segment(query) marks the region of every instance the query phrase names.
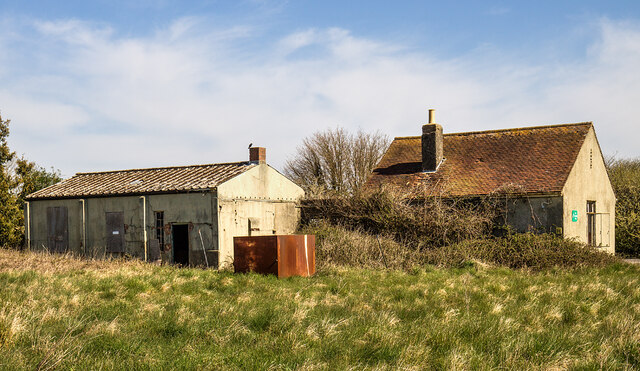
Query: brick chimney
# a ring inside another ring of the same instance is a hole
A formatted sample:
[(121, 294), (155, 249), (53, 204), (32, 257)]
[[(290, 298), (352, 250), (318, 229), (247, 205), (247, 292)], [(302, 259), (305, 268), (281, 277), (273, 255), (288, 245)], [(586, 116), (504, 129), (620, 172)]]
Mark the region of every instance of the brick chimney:
[(250, 147), (249, 150), (250, 154), (249, 155), (249, 160), (251, 163), (255, 163), (262, 164), (266, 163), (266, 148), (262, 147)]
[(421, 141), (422, 149), (422, 170), (425, 172), (435, 172), (443, 159), (443, 130), (441, 125), (435, 123), (434, 116), (435, 109), (429, 109), (429, 123), (422, 126), (422, 137)]

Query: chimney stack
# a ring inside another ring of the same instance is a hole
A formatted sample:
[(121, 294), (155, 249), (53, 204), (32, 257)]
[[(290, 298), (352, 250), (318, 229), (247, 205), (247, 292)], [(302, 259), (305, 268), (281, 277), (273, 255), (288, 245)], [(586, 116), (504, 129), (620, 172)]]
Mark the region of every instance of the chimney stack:
[(262, 164), (266, 163), (266, 148), (262, 147), (250, 147), (249, 149), (250, 153), (249, 156), (249, 160), (251, 163)]
[(435, 172), (443, 159), (443, 130), (441, 125), (436, 124), (434, 116), (435, 110), (433, 109), (429, 109), (429, 123), (422, 126), (422, 137), (421, 141), (422, 147), (422, 170), (425, 172)]

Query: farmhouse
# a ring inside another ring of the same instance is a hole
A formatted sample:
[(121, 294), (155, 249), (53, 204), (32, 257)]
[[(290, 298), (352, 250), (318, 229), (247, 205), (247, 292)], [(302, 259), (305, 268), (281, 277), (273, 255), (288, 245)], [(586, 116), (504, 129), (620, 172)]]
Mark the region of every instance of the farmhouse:
[(73, 177), (29, 195), (25, 207), (25, 230), (27, 248), (61, 252), (71, 252), (97, 257), (126, 254), (149, 261), (161, 259), (166, 262), (217, 267), (233, 262), (233, 236), (284, 234), (294, 233), (299, 221), (297, 202), (304, 194), (303, 190), (266, 163), (266, 149), (261, 147), (251, 147), (249, 161), (203, 165), (127, 170), (77, 174)]
[(508, 225), (518, 232), (526, 231), (556, 233), (567, 238), (575, 238), (614, 254), (615, 248), (615, 198), (592, 122), (475, 132), (443, 134), (443, 128), (433, 121), (433, 110), (429, 110), (429, 123), (422, 126), (422, 136), (395, 138), (366, 184), (369, 188), (385, 185), (401, 187), (424, 187), (426, 193), (451, 197), (474, 197), (510, 193), (514, 199), (509, 205), (505, 218)]

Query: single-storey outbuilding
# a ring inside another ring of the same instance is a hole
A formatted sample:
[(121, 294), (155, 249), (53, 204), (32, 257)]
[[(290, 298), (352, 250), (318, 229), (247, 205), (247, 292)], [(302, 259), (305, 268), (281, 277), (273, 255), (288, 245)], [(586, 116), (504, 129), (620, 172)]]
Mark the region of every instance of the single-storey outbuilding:
[(27, 248), (61, 252), (71, 252), (96, 257), (115, 255), (135, 256), (145, 260), (158, 260), (185, 265), (206, 265), (212, 267), (220, 267), (233, 262), (233, 236), (292, 234), (298, 226), (300, 213), (297, 202), (305, 194), (301, 188), (266, 163), (266, 149), (261, 147), (251, 147), (249, 161), (242, 162), (113, 171), (77, 174), (73, 177), (29, 195), (25, 207), (25, 231)]
[(615, 196), (592, 122), (461, 133), (443, 133), (442, 127), (434, 122), (432, 109), (428, 124), (422, 126), (422, 136), (396, 137), (377, 166), (367, 183), (368, 188), (386, 185), (405, 187), (422, 186), (426, 192), (447, 197), (480, 197), (499, 193), (505, 190), (517, 190), (513, 193), (517, 198), (509, 207), (506, 217), (507, 224), (519, 232), (541, 232), (556, 233), (567, 238), (574, 238), (612, 253), (615, 253)]

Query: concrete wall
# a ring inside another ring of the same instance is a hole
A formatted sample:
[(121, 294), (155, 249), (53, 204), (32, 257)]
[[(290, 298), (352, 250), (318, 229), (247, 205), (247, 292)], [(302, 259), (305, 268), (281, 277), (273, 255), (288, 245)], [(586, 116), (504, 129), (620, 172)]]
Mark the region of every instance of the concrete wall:
[(505, 223), (519, 233), (531, 232), (540, 233), (557, 233), (562, 235), (563, 217), (563, 202), (561, 196), (527, 196), (514, 199), (505, 199), (507, 210)]
[[(260, 165), (218, 186), (217, 200), (219, 219), (218, 224), (221, 267), (233, 263), (233, 236), (284, 234), (294, 233), (300, 220), (300, 211), (296, 203), (304, 194), (303, 190), (274, 169), (265, 164)], [(253, 231), (249, 231), (250, 218), (251, 222)]]
[[(216, 209), (215, 198), (209, 191), (200, 193), (151, 195), (146, 196), (146, 223), (148, 240), (156, 239), (155, 211), (164, 211), (164, 224), (170, 227), (162, 231), (169, 250), (167, 256), (171, 260), (171, 223), (189, 224), (189, 262), (196, 265), (205, 264), (203, 246), (210, 254), (218, 248), (217, 223), (217, 214), (211, 211)], [(144, 258), (143, 200), (138, 196), (122, 196), (118, 197), (92, 198), (85, 199), (86, 231), (86, 256), (106, 257), (106, 212), (123, 212), (125, 227), (125, 254)], [(85, 250), (82, 244), (82, 204), (78, 198), (68, 200), (35, 200), (30, 202), (31, 249), (47, 249), (47, 207), (58, 206), (66, 206), (68, 211), (69, 251), (84, 254)], [(209, 263), (217, 267), (217, 252), (215, 258)]]
[(36, 250), (49, 250), (48, 242), (47, 238), (48, 234), (47, 225), (47, 207), (66, 207), (68, 212), (68, 235), (69, 251), (76, 253), (83, 253), (83, 249), (81, 236), (82, 232), (81, 226), (82, 222), (82, 204), (77, 200), (49, 200), (33, 201), (29, 202), (29, 208), (30, 220), (25, 229), (27, 241), (27, 245)]
[[(564, 233), (565, 238), (575, 238), (587, 243), (587, 220), (586, 209), (587, 201), (596, 201), (596, 212), (603, 213), (597, 219), (597, 232), (602, 234), (603, 249), (611, 253), (615, 253), (615, 196), (606, 169), (603, 157), (594, 132), (593, 127), (588, 134), (562, 191), (564, 203), (563, 207)], [(578, 211), (578, 222), (572, 221), (572, 210)]]

